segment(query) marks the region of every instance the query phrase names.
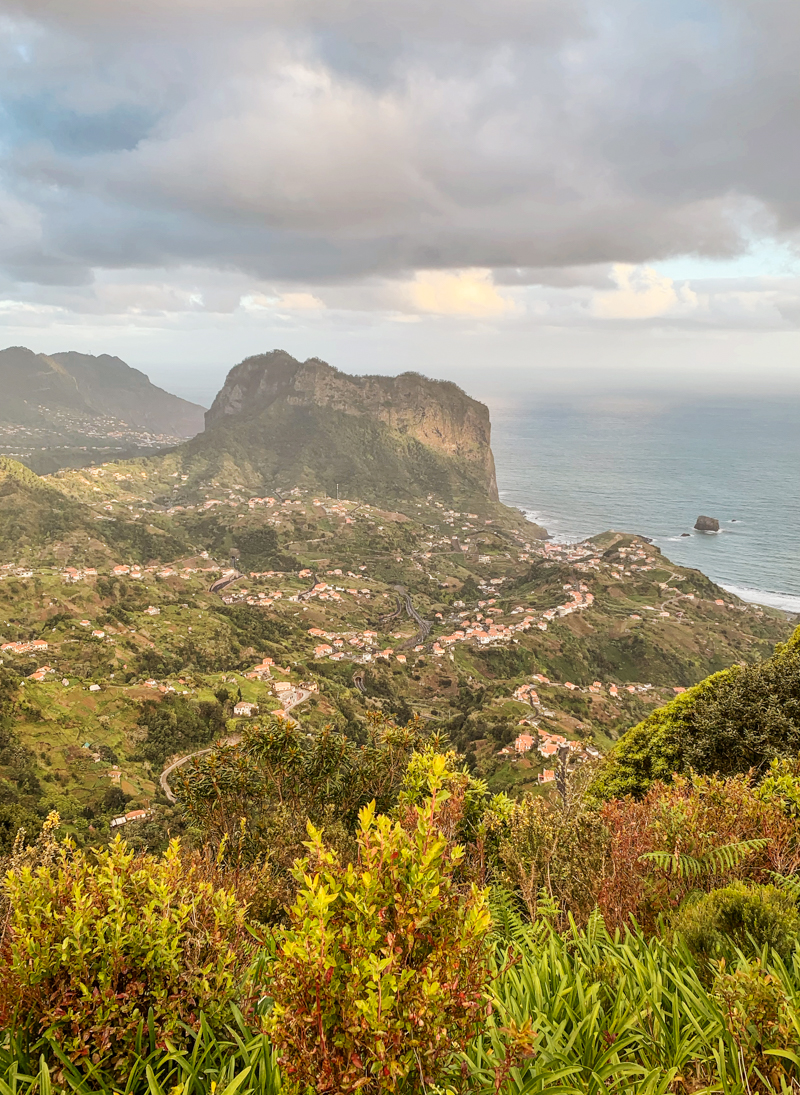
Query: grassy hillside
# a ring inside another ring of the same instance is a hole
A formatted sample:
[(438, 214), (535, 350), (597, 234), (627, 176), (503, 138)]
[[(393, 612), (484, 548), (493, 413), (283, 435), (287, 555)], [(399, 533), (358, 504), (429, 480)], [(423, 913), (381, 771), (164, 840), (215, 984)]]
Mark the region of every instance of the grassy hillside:
[(128, 520), (128, 512), (113, 517), (100, 508), (69, 497), (56, 486), (36, 475), (22, 464), (6, 457), (0, 457), (0, 562), (88, 565), (102, 564), (122, 555), (137, 563), (174, 557), (190, 548), (182, 531), (159, 526), (157, 516), (146, 522)]

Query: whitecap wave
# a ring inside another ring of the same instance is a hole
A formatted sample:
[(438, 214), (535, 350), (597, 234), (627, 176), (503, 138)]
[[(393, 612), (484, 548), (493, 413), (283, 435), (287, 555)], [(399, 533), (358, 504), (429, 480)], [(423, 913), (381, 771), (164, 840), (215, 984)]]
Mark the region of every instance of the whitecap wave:
[(722, 588), (741, 599), (750, 603), (760, 604), (787, 612), (800, 614), (800, 595), (784, 593), (773, 591), (756, 590), (738, 586), (720, 583)]

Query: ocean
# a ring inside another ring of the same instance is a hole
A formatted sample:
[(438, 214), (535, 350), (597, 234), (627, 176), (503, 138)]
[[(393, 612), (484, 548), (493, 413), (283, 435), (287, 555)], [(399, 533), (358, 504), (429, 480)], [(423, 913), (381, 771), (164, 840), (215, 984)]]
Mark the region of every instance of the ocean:
[[(675, 563), (698, 568), (726, 589), (745, 599), (800, 614), (800, 398), (712, 398), (600, 393), (535, 396), (529, 393), (515, 399), (487, 398), (492, 417), (492, 437), (501, 501), (518, 507), (560, 541), (576, 541), (611, 528), (647, 536)], [(719, 519), (719, 534), (697, 533), (692, 526), (700, 514)]]

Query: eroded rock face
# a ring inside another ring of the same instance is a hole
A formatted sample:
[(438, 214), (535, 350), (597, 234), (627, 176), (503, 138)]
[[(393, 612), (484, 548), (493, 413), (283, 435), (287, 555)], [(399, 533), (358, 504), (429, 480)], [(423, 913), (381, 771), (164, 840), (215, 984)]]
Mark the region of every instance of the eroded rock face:
[(470, 397), (452, 382), (431, 380), (416, 373), (406, 373), (396, 377), (378, 376), (350, 376), (313, 357), (302, 364), (284, 351), (276, 350), (271, 353), (249, 358), (232, 369), (205, 418), (207, 431), (236, 415), (250, 419), (281, 399), (291, 406), (320, 406), (348, 415), (373, 417), (398, 434), (412, 437), (434, 451), (465, 461), (480, 472), (488, 495), (493, 501), (498, 499), (494, 462), (490, 446), (491, 428), (488, 407)]
[(694, 528), (699, 531), (710, 532), (718, 532), (720, 528), (719, 521), (715, 518), (700, 515), (695, 522)]

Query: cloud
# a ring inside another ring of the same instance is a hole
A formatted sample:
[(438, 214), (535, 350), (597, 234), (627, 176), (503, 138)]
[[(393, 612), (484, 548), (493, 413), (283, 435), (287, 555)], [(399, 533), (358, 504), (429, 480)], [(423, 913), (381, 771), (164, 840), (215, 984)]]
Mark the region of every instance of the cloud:
[(697, 294), (686, 284), (676, 289), (673, 280), (646, 266), (638, 268), (629, 265), (617, 264), (613, 268), (613, 277), (619, 287), (615, 291), (595, 294), (592, 304), (593, 314), (601, 318), (618, 319), (649, 319), (677, 313), (685, 314), (698, 308), (699, 302)]
[(318, 311), (325, 308), (325, 304), (319, 298), (308, 292), (290, 292), (274, 295), (270, 295), (259, 292), (247, 293), (240, 299), (240, 306), (246, 310)]
[(475, 317), (488, 317), (499, 316), (515, 310), (515, 303), (508, 297), (498, 292), (492, 281), (491, 271), (474, 269), (455, 272), (431, 271), (418, 272), (408, 289), (413, 306), (423, 312), (445, 315), (455, 315)]
[(800, 9), (788, 0), (690, 0), (677, 6), (622, 0), (460, 0), (203, 0), (6, 0), (0, 32), (0, 90), (7, 124), (0, 156), (0, 288), (9, 304), (151, 324), (160, 316), (223, 315), (252, 324), (273, 313), (333, 324), (339, 315), (378, 315), (415, 325), (414, 317), (452, 316), (465, 323), (490, 318), (514, 327), (623, 325), (791, 328), (800, 314), (796, 281), (717, 287), (672, 279), (657, 271), (658, 261), (685, 254), (723, 258), (745, 251), (753, 239), (779, 237), (790, 249), (800, 244), (800, 104), (795, 91)]

